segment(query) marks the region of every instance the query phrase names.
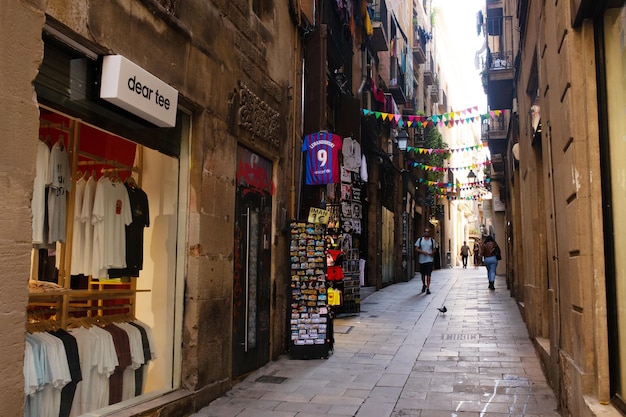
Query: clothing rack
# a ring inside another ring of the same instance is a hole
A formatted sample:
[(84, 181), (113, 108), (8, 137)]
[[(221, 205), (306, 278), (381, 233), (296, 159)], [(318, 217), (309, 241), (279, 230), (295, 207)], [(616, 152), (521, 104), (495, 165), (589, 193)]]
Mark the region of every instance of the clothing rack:
[(53, 122), (49, 121), (45, 121), (43, 120), (44, 119), (40, 120), (40, 129), (50, 129), (63, 131), (67, 133), (71, 133), (72, 130), (71, 127), (67, 126), (66, 127), (64, 123)]
[[(29, 305), (33, 308), (47, 308), (48, 315), (29, 314), (27, 324), (27, 331), (63, 329), (78, 319), (84, 321), (88, 318), (105, 317), (110, 320), (132, 317), (135, 311), (136, 290), (136, 280), (132, 279), (129, 283), (123, 283), (123, 288), (113, 288), (107, 284), (97, 283), (90, 275), (88, 290), (70, 289), (70, 272), (73, 238), (73, 221), (68, 220), (66, 226), (66, 242), (58, 244), (57, 256), (59, 260), (58, 277), (59, 290), (45, 293), (30, 292), (29, 297)], [(71, 186), (67, 203), (67, 219), (74, 219), (76, 182), (80, 177), (78, 167), (93, 167), (92, 174), (97, 169), (106, 174), (110, 173), (127, 172), (135, 184), (141, 184), (143, 152), (142, 145), (137, 145), (135, 159), (138, 166), (127, 165), (115, 159), (108, 159), (103, 156), (90, 153), (80, 149), (81, 137), (81, 122), (69, 118), (64, 122), (54, 122), (41, 118), (40, 123), (40, 135), (51, 134), (44, 129), (60, 131), (67, 135), (67, 139), (64, 143), (68, 151), (71, 176)], [(129, 314), (106, 314), (116, 310), (128, 310)], [(33, 271), (31, 275), (36, 277), (36, 256), (33, 254)], [(115, 300), (120, 299), (120, 304), (107, 304), (104, 300)], [(84, 313), (88, 316), (77, 318), (72, 315)]]
[(130, 322), (135, 320), (134, 316), (130, 314), (116, 314), (114, 315), (95, 316), (83, 317), (72, 317), (68, 318), (68, 327), (90, 327), (95, 325), (100, 326), (105, 326), (109, 324)]
[(102, 172), (128, 171), (131, 172), (139, 172), (139, 167), (131, 166), (122, 163), (116, 160), (105, 159), (95, 155), (83, 151), (79, 151), (77, 155), (88, 159), (90, 160), (77, 161), (78, 166), (90, 166), (101, 165), (109, 167), (109, 166), (113, 168), (102, 168)]
[(40, 332), (53, 331), (58, 330), (62, 328), (59, 321), (55, 319), (44, 320), (31, 322), (26, 322), (26, 331), (29, 333), (35, 333)]
[(131, 304), (114, 304), (110, 305), (86, 306), (76, 306), (70, 305), (68, 312), (87, 312), (98, 311), (100, 314), (104, 310), (112, 310), (129, 309), (134, 306)]

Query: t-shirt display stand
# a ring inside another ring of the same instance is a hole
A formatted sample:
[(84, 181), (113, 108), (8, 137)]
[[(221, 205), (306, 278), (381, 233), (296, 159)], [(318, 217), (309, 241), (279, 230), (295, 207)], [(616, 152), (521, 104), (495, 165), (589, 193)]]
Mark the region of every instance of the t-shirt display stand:
[(290, 312), (290, 322), (291, 336), (289, 352), (292, 359), (312, 359), (327, 358), (332, 348), (332, 318), (329, 313), (327, 293), (325, 243), (326, 225), (306, 222), (292, 221), (290, 225), (291, 297)]

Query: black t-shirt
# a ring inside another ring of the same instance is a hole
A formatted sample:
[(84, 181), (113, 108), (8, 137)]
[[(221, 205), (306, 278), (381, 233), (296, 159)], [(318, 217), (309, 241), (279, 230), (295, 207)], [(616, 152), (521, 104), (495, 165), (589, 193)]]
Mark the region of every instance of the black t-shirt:
[(126, 268), (122, 269), (109, 269), (109, 276), (112, 278), (127, 276), (134, 277), (139, 277), (139, 272), (143, 267), (143, 252), (144, 228), (149, 226), (149, 207), (147, 194), (141, 188), (125, 183), (129, 197), (132, 216), (132, 222), (125, 227), (126, 239)]

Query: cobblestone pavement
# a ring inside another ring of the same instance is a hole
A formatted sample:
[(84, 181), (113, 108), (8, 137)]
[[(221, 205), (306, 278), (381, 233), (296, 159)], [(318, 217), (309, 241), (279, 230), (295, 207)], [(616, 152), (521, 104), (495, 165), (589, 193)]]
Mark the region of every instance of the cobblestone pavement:
[[(335, 350), (328, 359), (294, 360), (285, 355), (251, 374), (227, 393), (196, 413), (193, 417), (318, 417), (324, 416), (389, 417), (408, 417), (559, 416), (554, 393), (547, 384), (531, 341), (514, 300), (509, 295), (503, 277), (496, 278), (496, 291), (489, 291), (485, 268), (471, 269), (453, 268), (433, 272), (432, 295), (422, 294), (420, 277), (405, 283), (394, 284), (372, 294), (362, 301), (360, 315), (335, 319)], [(447, 313), (440, 313), (436, 308), (446, 305)]]

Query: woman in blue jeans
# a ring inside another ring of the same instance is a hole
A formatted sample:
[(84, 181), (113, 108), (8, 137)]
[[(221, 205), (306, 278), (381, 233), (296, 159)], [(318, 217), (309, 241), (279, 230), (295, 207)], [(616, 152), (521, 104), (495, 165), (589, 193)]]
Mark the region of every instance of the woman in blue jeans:
[(491, 290), (495, 290), (495, 284), (494, 286), (499, 254), (500, 254), (500, 249), (495, 241), (492, 236), (488, 235), (484, 240), (481, 246), (481, 254), (483, 257), (483, 262), (486, 267), (488, 274), (488, 278), (489, 284), (488, 288)]

